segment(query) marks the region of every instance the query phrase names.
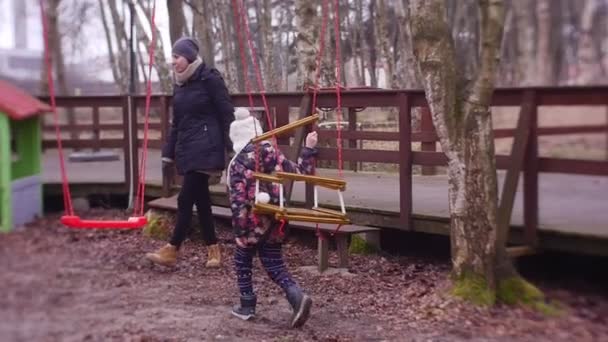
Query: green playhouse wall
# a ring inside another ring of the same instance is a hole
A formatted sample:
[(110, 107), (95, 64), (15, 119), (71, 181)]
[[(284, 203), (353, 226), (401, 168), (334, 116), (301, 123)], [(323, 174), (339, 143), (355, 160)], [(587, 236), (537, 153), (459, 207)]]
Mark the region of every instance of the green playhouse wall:
[(10, 231), (12, 225), (11, 216), (11, 168), (10, 127), (9, 120), (7, 116), (0, 112), (0, 231)]
[[(41, 169), (41, 130), (39, 117), (16, 121), (11, 120), (4, 114), (0, 112), (0, 231), (6, 232), (12, 230), (14, 223), (25, 221), (41, 211), (42, 206), (40, 177)], [(16, 151), (12, 151), (11, 137), (13, 137)], [(23, 203), (29, 203), (25, 209), (22, 207)], [(30, 200), (41, 202), (35, 205)], [(17, 157), (13, 161), (13, 152)], [(18, 210), (16, 213), (13, 209)]]
[(12, 164), (12, 178), (13, 180), (33, 175), (41, 174), (41, 144), (36, 142), (41, 142), (41, 130), (39, 117), (35, 117), (29, 119), (10, 122), (11, 130), (15, 135), (17, 150), (19, 159)]

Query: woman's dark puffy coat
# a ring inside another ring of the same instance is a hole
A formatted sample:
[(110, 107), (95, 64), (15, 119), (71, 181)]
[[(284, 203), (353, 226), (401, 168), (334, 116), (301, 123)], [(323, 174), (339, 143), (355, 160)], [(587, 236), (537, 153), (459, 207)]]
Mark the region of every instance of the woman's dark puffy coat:
[(202, 64), (193, 74), (188, 81), (181, 86), (175, 85), (172, 103), (173, 107), (173, 117), (169, 136), (162, 152), (162, 157), (175, 160), (177, 171), (181, 175), (194, 171), (213, 171), (224, 170), (226, 162), (226, 151), (232, 151), (232, 145), (229, 138), (229, 127), (234, 118), (234, 108), (226, 85), (219, 71)]

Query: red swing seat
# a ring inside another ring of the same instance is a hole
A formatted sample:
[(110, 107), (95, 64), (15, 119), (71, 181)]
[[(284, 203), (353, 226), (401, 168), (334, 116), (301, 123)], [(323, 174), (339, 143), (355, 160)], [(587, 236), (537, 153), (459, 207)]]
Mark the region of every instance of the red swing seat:
[(137, 216), (131, 217), (127, 220), (84, 220), (77, 216), (65, 215), (61, 217), (61, 223), (67, 226), (72, 228), (87, 229), (98, 229), (102, 228), (111, 229), (116, 229), (120, 228), (127, 229), (136, 229), (144, 227), (147, 223), (147, 218), (144, 216)]

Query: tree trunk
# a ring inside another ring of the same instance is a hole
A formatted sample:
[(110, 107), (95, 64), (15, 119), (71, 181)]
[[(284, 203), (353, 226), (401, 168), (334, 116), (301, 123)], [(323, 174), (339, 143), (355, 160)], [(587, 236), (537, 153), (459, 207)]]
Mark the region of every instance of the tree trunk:
[[(367, 44), (367, 40), (365, 32), (365, 25), (363, 21), (363, 0), (356, 0), (356, 11), (355, 22), (359, 24), (357, 24), (355, 30), (357, 30), (357, 36), (360, 43), (359, 54), (360, 68), (361, 76), (360, 74), (361, 85), (367, 85), (366, 76), (366, 69), (365, 65), (369, 54)], [(371, 74), (371, 68), (370, 71)]]
[(377, 41), (374, 26), (375, 28), (375, 22), (376, 12), (375, 8), (376, 2), (372, 0), (369, 4), (368, 9), (370, 18), (369, 21), (369, 26), (365, 27), (365, 23), (362, 23), (362, 26), (364, 26), (366, 31), (365, 38), (367, 40), (366, 44), (367, 48), (367, 55), (369, 58), (368, 65), (370, 77), (371, 87), (378, 87), (378, 80), (376, 72), (377, 70)]
[(463, 75), (458, 72), (461, 67), (458, 63), (453, 39), (445, 18), (446, 9), (444, 0), (412, 0), (410, 4), (411, 17), (410, 21), (414, 51), (433, 121), (443, 150), (448, 158), (449, 198), (453, 275), (455, 281), (454, 294), (480, 304), (491, 305), (498, 299), (509, 301), (513, 294), (537, 298), (539, 291), (520, 278), (507, 257), (505, 242), (502, 238), (507, 232), (500, 232), (497, 220), (497, 186), (492, 119), (489, 107), (493, 93), (504, 21), (504, 6), (501, 0), (480, 0), (480, 63), (472, 81), (465, 87)]
[(517, 82), (519, 86), (529, 86), (537, 83), (536, 76), (536, 39), (533, 6), (533, 0), (518, 0), (512, 2), (514, 14), (515, 24), (517, 32), (517, 49), (518, 53), (517, 66)]
[(555, 57), (552, 51), (552, 21), (551, 4), (554, 2), (550, 0), (537, 0), (536, 5), (536, 11), (538, 27), (537, 30), (537, 49), (536, 60), (537, 84), (547, 86), (554, 85), (555, 81), (554, 63)]
[[(360, 57), (359, 43), (358, 30), (356, 26), (357, 25), (353, 25), (349, 12), (346, 18), (346, 25), (349, 32), (349, 39), (351, 54), (351, 58), (352, 68), (354, 83), (357, 85), (363, 85), (364, 82), (361, 76), (360, 64), (359, 64), (358, 60)], [(355, 17), (356, 15), (356, 8), (355, 10)]]
[(193, 33), (197, 38), (200, 44), (199, 54), (207, 66), (215, 67), (215, 51), (213, 39), (213, 25), (211, 20), (213, 17), (208, 1), (200, 0), (193, 3), (195, 9), (193, 12)]
[(274, 43), (272, 21), (272, 9), (270, 0), (263, 0), (263, 11), (262, 16), (261, 29), (264, 40), (264, 64), (266, 72), (264, 76), (266, 80), (266, 90), (270, 92), (276, 92), (279, 86), (277, 70), (274, 61), (274, 56), (275, 52)]
[(599, 67), (599, 59), (593, 40), (592, 31), (594, 23), (594, 19), (600, 5), (599, 0), (586, 0), (584, 8), (581, 15), (580, 26), (580, 37), (578, 41), (578, 48), (577, 63), (578, 69), (577, 84), (582, 85), (586, 85), (594, 83), (598, 81), (598, 76), (601, 75), (601, 70)]
[(315, 19), (317, 15), (314, 2), (307, 0), (296, 0), (296, 28), (297, 34), (296, 38), (297, 64), (297, 90), (302, 90), (306, 91), (309, 87), (314, 86), (314, 81), (316, 66), (316, 38), (313, 32), (316, 32)]
[[(240, 16), (232, 11), (231, 0), (228, 0), (218, 5), (216, 2), (211, 2), (209, 9), (218, 22), (217, 28), (219, 37), (222, 56), (221, 64), (224, 69), (224, 76), (227, 81), (227, 86), (231, 92), (240, 91), (245, 91), (245, 72), (241, 63), (241, 54), (238, 37), (238, 33), (236, 32), (237, 22), (241, 30), (243, 44), (246, 44), (246, 37), (245, 30), (242, 26)], [(248, 59), (247, 49), (245, 46), (245, 58), (246, 64)], [(223, 11), (222, 8), (230, 8), (231, 11)]]
[(117, 49), (117, 66), (123, 80), (125, 88), (128, 88), (129, 62), (130, 59), (128, 53), (128, 39), (126, 34), (124, 21), (121, 18), (116, 5), (116, 0), (111, 0), (107, 2), (112, 20), (112, 25), (115, 36)]
[(375, 22), (378, 43), (383, 57), (386, 88), (393, 89), (397, 88), (396, 75), (394, 71), (394, 67), (395, 63), (394, 59), (394, 55), (391, 51), (390, 36), (387, 29), (388, 23), (387, 16), (388, 16), (386, 4), (384, 0), (377, 0), (377, 14)]
[(108, 48), (108, 53), (110, 65), (113, 77), (115, 82), (118, 86), (120, 91), (122, 94), (126, 93), (128, 89), (128, 86), (125, 75), (121, 69), (119, 63), (116, 58), (112, 39), (109, 25), (106, 14), (104, 8), (105, 8), (104, 4), (102, 0), (98, 0), (99, 9), (104, 30), (106, 40)]
[(183, 5), (182, 1), (167, 0), (167, 7), (169, 22), (169, 26), (171, 45), (172, 45), (180, 38), (185, 35), (188, 35), (185, 16), (184, 14)]
[[(52, 64), (51, 66), (54, 70), (54, 75), (56, 78), (57, 90), (56, 95), (70, 95), (67, 83), (65, 69), (63, 48), (62, 47), (62, 39), (59, 28), (59, 7), (61, 0), (51, 0), (47, 2), (46, 12), (48, 27), (48, 46), (49, 52), (52, 57)], [(41, 68), (42, 77), (41, 80), (41, 94), (49, 94), (48, 73), (46, 65)], [(76, 123), (75, 113), (73, 108), (67, 108), (65, 113), (68, 125), (73, 127)], [(70, 129), (70, 139), (74, 140), (78, 139), (78, 134), (76, 130)]]
[(420, 82), (416, 73), (415, 62), (412, 50), (411, 41), (411, 34), (408, 22), (409, 15), (407, 12), (408, 7), (404, 0), (396, 1), (395, 9), (399, 25), (400, 35), (401, 33), (400, 44), (399, 58), (397, 61), (397, 73), (400, 77), (398, 83), (400, 87), (407, 89), (415, 89), (420, 88)]
[[(324, 38), (324, 47), (323, 56), (321, 56), (321, 65), (320, 78), (322, 83), (318, 86), (327, 87), (334, 87), (337, 79), (336, 74), (336, 61), (335, 36), (334, 22), (333, 1), (330, 2), (327, 7), (327, 21), (328, 19), (327, 26)], [(321, 27), (323, 14), (322, 12), (318, 17), (316, 25), (317, 27)], [(318, 52), (319, 47), (315, 46)], [(320, 35), (318, 39), (321, 39)]]

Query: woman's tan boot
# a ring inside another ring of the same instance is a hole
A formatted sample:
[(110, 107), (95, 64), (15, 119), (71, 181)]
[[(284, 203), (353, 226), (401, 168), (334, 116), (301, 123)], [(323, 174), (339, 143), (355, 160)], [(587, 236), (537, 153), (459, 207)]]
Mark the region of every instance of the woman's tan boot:
[(214, 268), (216, 267), (220, 267), (221, 263), (221, 252), (219, 244), (215, 244), (208, 247), (208, 259), (206, 265), (206, 267)]
[(169, 267), (175, 266), (177, 259), (177, 247), (170, 244), (166, 244), (166, 245), (162, 247), (154, 253), (147, 253), (146, 256), (147, 259), (157, 264), (165, 266), (171, 266)]

